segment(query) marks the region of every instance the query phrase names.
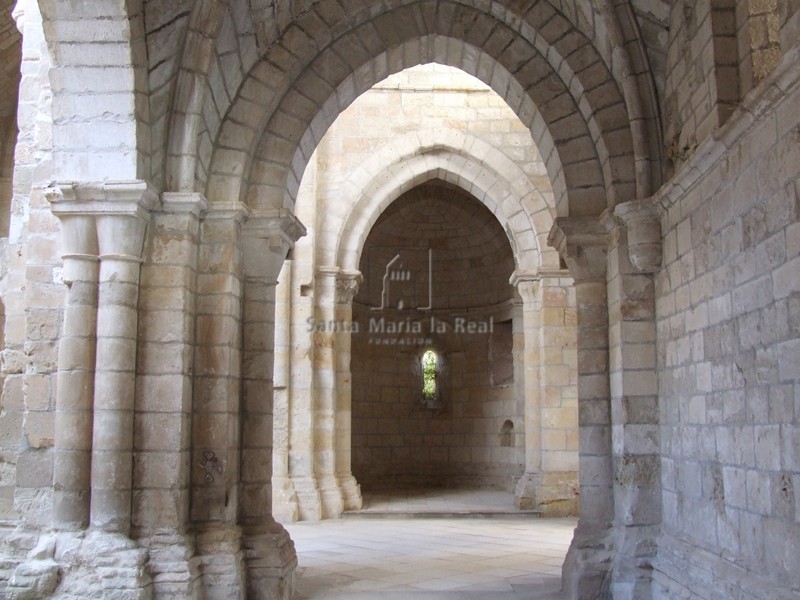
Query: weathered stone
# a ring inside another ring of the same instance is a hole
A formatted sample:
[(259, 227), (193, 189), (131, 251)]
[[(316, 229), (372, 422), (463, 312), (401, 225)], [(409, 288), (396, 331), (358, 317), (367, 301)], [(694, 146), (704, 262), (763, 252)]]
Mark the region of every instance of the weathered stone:
[[(2, 411), (0, 415), (0, 514), (19, 527), (2, 545), (0, 587), (10, 598), (288, 598), (296, 562), (290, 539), (271, 522), (271, 497), (281, 518), (318, 519), (361, 507), (361, 487), (444, 482), (516, 489), (518, 505), (561, 514), (580, 506), (581, 520), (563, 569), (569, 598), (778, 600), (800, 589), (798, 476), (800, 216), (800, 4), (799, 0), (486, 3), (328, 2), (63, 3), (22, 0), (0, 15), (0, 257)], [(438, 353), (433, 393), (425, 392), (422, 354), (430, 347)], [(370, 331), (376, 308), (386, 309), (383, 324)]]

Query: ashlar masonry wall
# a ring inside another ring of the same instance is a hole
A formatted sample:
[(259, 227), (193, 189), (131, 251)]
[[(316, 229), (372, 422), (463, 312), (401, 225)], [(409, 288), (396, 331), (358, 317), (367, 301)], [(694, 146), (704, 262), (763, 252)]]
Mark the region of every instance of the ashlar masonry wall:
[[(508, 282), (515, 266), (508, 239), (492, 214), (473, 197), (441, 185), (426, 184), (403, 195), (382, 214), (367, 239), (360, 264), (365, 279), (355, 300), (352, 362), (353, 470), (365, 490), (411, 487), (488, 487), (512, 491), (525, 466), (523, 369), (514, 358), (522, 353), (521, 302)], [(437, 354), (435, 398), (424, 398), (421, 355), (429, 349)], [(398, 255), (410, 281), (385, 283), (386, 262)], [(514, 323), (517, 331), (517, 344), (514, 348)], [(403, 307), (396, 306), (398, 299), (406, 301)]]
[(654, 598), (712, 598), (771, 599), (796, 597), (800, 582), (796, 559), (800, 551), (800, 71), (796, 47), (722, 129), (699, 147), (697, 153), (656, 196), (664, 210), (662, 221), (664, 265), (656, 277), (659, 386), (661, 414), (663, 523), (654, 577)]

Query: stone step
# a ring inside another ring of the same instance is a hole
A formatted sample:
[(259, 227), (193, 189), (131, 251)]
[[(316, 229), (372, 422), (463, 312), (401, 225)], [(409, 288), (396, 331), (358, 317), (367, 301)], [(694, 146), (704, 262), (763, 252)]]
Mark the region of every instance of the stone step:
[(489, 510), (485, 511), (477, 510), (396, 510), (388, 511), (366, 510), (358, 510), (356, 511), (346, 511), (342, 513), (342, 518), (381, 519), (498, 519), (523, 519), (540, 518), (542, 513), (538, 511), (524, 510)]

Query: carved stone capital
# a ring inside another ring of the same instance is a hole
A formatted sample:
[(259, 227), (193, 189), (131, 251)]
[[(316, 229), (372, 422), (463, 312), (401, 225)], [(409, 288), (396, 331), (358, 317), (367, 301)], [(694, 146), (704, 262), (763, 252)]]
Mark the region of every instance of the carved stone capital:
[(73, 182), (57, 183), (44, 190), (45, 197), (51, 204), (51, 212), (59, 218), (70, 215), (115, 215), (136, 217), (148, 221), (151, 211), (159, 206), (159, 197), (155, 190), (144, 180), (110, 181), (94, 183), (81, 183)]
[(289, 250), (299, 238), (306, 234), (306, 229), (298, 219), (289, 211), (285, 209), (280, 209), (269, 213), (262, 213), (258, 215), (251, 215), (242, 226), (242, 245), (245, 275), (255, 277), (277, 279), (278, 274)]
[(539, 289), (541, 278), (539, 271), (525, 271), (515, 270), (510, 277), (509, 282), (512, 286), (516, 287), (525, 305), (536, 305), (539, 297)]
[(336, 304), (352, 304), (360, 285), (363, 281), (363, 275), (357, 271), (342, 271), (337, 275), (336, 284)]
[(87, 183), (60, 183), (52, 185), (43, 192), (50, 203), (52, 213), (62, 221), (64, 254), (96, 254), (103, 258), (140, 262), (143, 248), (144, 234), (152, 212), (159, 206), (159, 196), (145, 180)]
[(645, 273), (654, 273), (660, 268), (662, 259), (662, 243), (661, 222), (658, 209), (652, 199), (645, 199), (626, 202), (616, 206), (613, 214), (620, 219), (627, 229), (628, 253), (631, 264), (639, 271)]
[(555, 222), (548, 236), (548, 245), (556, 249), (569, 266), (569, 275), (573, 277), (576, 284), (594, 281), (605, 281), (607, 268), (608, 231), (606, 225), (598, 217), (558, 217)]

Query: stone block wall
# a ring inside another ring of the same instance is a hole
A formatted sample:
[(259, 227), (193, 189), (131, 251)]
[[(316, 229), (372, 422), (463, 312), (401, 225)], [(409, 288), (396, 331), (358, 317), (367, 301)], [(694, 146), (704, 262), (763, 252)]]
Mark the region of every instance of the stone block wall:
[[(36, 526), (48, 524), (51, 498), (54, 428), (54, 417), (57, 341), (60, 334), (64, 289), (59, 261), (59, 227), (43, 191), (51, 172), (51, 144), (50, 92), (47, 75), (51, 60), (45, 41), (37, 6), (27, 7), (16, 14), (17, 26), (24, 31), (19, 98), (19, 112), (31, 118), (20, 120), (12, 182), (13, 200), (10, 204), (10, 224), (8, 242), (4, 250), (5, 271), (2, 280), (5, 315), (4, 345), (2, 356), (3, 387), (0, 417), (0, 452), (4, 461), (0, 482), (0, 513), (3, 524), (13, 528), (21, 521)], [(24, 553), (35, 540), (25, 539), (16, 541)]]
[[(667, 146), (667, 158), (674, 164), (684, 161), (692, 149), (726, 118), (739, 96), (738, 55), (736, 45), (734, 0), (717, 3), (707, 0), (696, 2), (677, 2), (673, 4), (670, 23), (670, 43), (667, 54), (666, 94), (664, 103), (665, 121), (665, 142)], [(721, 119), (719, 103), (724, 103), (728, 109)], [(724, 90), (725, 83), (734, 89)]]
[[(353, 336), (353, 473), (365, 490), (410, 487), (487, 487), (513, 491), (515, 481), (524, 470), (524, 410), (513, 384), (513, 358), (510, 346), (501, 351), (501, 336), (510, 334), (511, 322), (496, 322), (494, 334), (449, 334), (428, 336), (430, 343), (403, 343), (405, 339), (419, 336), (381, 336), (381, 341), (397, 340), (398, 344), (378, 343), (379, 339), (367, 333)], [(428, 407), (422, 395), (421, 355), (428, 348), (434, 349), (441, 358), (441, 406)], [(495, 382), (491, 373), (511, 367), (512, 379)]]
[(797, 30), (796, 5), (775, 0), (702, 0), (697, 2), (675, 2), (672, 7), (667, 62), (666, 92), (664, 99), (664, 135), (667, 157), (673, 168), (685, 162), (699, 144), (712, 135), (715, 128), (724, 124), (744, 97), (773, 71), (783, 51), (787, 50)]
[(664, 265), (656, 278), (659, 384), (662, 449), (663, 524), (654, 579), (654, 598), (790, 598), (800, 586), (796, 560), (800, 549), (800, 327), (800, 72), (796, 48), (721, 132), (698, 149), (698, 154), (657, 196), (665, 210), (662, 221)]

